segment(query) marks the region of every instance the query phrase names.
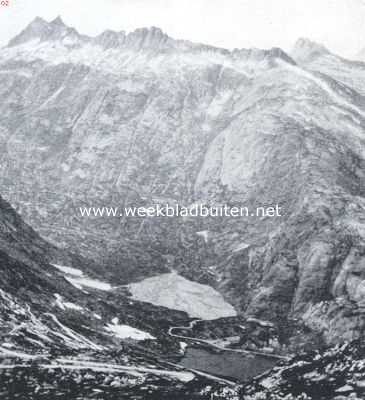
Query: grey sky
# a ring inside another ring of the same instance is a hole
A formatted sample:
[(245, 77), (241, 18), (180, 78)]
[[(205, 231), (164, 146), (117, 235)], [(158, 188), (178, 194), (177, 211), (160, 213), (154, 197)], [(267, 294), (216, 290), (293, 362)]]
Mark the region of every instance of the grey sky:
[(20, 31), (37, 15), (49, 20), (60, 15), (68, 25), (74, 26), (79, 32), (94, 35), (108, 29), (129, 31), (142, 26), (158, 26), (171, 36), (228, 48), (255, 47), (266, 48), (276, 46), (289, 50), (298, 37), (306, 37), (324, 44), (333, 51), (345, 56), (352, 56), (365, 46), (365, 0), (9, 0), (10, 7), (0, 7), (0, 45), (6, 44), (8, 40)]

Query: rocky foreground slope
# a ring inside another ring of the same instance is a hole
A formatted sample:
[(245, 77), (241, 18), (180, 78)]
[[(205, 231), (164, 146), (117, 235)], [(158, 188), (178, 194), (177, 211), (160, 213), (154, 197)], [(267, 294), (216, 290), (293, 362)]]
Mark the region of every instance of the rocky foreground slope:
[(210, 398), (211, 394), (225, 391), (227, 396), (217, 398), (237, 398), (237, 390), (220, 379), (187, 370), (174, 363), (181, 355), (181, 344), (167, 334), (168, 327), (188, 318), (185, 313), (171, 310), (132, 300), (122, 289), (96, 279), (76, 268), (50, 264), (52, 258), (60, 255), (59, 250), (56, 256), (54, 247), (39, 237), (14, 211), (9, 204), (0, 198), (0, 397), (5, 400), (22, 399), (84, 399), (88, 398), (117, 399), (122, 395), (129, 399), (177, 398), (181, 399)]
[(364, 347), (361, 341), (356, 341), (351, 344), (338, 345), (323, 352), (314, 352), (293, 358), (289, 363), (281, 365), (255, 379), (243, 388), (241, 393), (245, 400), (254, 400), (264, 399), (277, 400), (281, 399), (312, 400), (344, 400), (351, 399), (356, 400), (363, 399), (365, 395), (365, 378)]
[(181, 400), (206, 399), (244, 400), (259, 399), (343, 400), (348, 398), (359, 399), (365, 394), (365, 384), (364, 350), (360, 340), (321, 352), (315, 351), (281, 363), (272, 370), (245, 384), (241, 385), (194, 371), (187, 370), (165, 359), (179, 352), (179, 343), (164, 334), (165, 328), (188, 317), (183, 313), (160, 308), (133, 300), (109, 284), (87, 276), (81, 269), (50, 264), (47, 260), (55, 256), (55, 248), (38, 236), (36, 232), (24, 223), (7, 202), (0, 198), (0, 284), (0, 396), (4, 399), (75, 399), (98, 398), (103, 400), (124, 398), (133, 399), (169, 399), (173, 397)]
[[(343, 60), (319, 45), (301, 39), (290, 56), (280, 50), (238, 49), (231, 51), (172, 39), (157, 28), (140, 29), (130, 33), (108, 31), (94, 38), (88, 37), (65, 25), (59, 18), (50, 23), (38, 18), (0, 51), (0, 141), (2, 148), (0, 183), (7, 197), (42, 235), (69, 248), (79, 247), (83, 254), (99, 259), (105, 276), (122, 283), (174, 269), (188, 277), (215, 286), (240, 312), (276, 322), (285, 330), (289, 320), (297, 320), (328, 343), (362, 337), (364, 322), (364, 187), (365, 171), (364, 137), (365, 115), (364, 63)], [(283, 217), (188, 219), (84, 219), (77, 212), (79, 206), (142, 205), (174, 200), (187, 205), (195, 201), (253, 206), (280, 204)], [(207, 241), (195, 233), (207, 230)]]

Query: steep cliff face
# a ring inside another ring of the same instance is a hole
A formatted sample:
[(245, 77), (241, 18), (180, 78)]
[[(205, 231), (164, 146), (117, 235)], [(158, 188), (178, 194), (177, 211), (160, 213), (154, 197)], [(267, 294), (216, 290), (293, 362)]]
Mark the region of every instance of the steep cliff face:
[[(0, 84), (1, 106), (0, 140), (3, 148), (0, 184), (8, 192), (7, 197), (42, 234), (67, 246), (79, 247), (83, 253), (108, 261), (106, 254), (113, 254), (114, 275), (131, 265), (143, 265), (138, 276), (164, 271), (165, 260), (189, 277), (207, 281), (221, 291), (241, 311), (285, 324), (288, 317), (302, 318), (309, 327), (321, 332), (329, 342), (362, 335), (364, 227), (363, 223), (365, 166), (364, 141), (365, 111), (364, 64), (341, 59), (320, 46), (305, 40), (299, 41), (291, 57), (279, 49), (229, 51), (172, 39), (156, 28), (138, 30), (129, 34), (108, 31), (95, 38), (86, 37), (67, 27), (59, 19), (50, 23), (37, 19), (0, 52)], [(187, 204), (197, 201), (257, 206), (279, 204), (284, 216), (277, 218), (202, 219), (181, 221), (165, 219), (156, 223), (150, 220), (83, 219), (76, 213), (80, 205), (98, 206), (148, 203), (157, 198)], [(198, 240), (196, 231), (209, 231), (209, 243)]]
[[(233, 299), (240, 290), (244, 309), (263, 318), (282, 318), (288, 315), (299, 316), (305, 313), (307, 323), (311, 326), (312, 304), (321, 304), (321, 312), (317, 308), (315, 313), (331, 315), (322, 328), (327, 340), (361, 334), (363, 323), (360, 310), (353, 316), (349, 310), (343, 312), (338, 304), (340, 296), (350, 309), (359, 303), (353, 300), (348, 280), (358, 286), (362, 280), (361, 275), (354, 280), (346, 265), (354, 252), (358, 255), (353, 268), (361, 270), (361, 257), (363, 253), (364, 161), (364, 125), (363, 98), (353, 90), (325, 75), (305, 70), (298, 66), (286, 65), (278, 69), (274, 69), (255, 79), (255, 92), (246, 96), (242, 114), (236, 115), (234, 121), (216, 137), (210, 145), (196, 183), (197, 191), (215, 190), (211, 187), (218, 180), (236, 192), (235, 198), (245, 203), (281, 204), (285, 217), (258, 221), (250, 220), (243, 229), (241, 222), (233, 222), (220, 238), (226, 243), (227, 257), (220, 262), (226, 271), (231, 269), (233, 278), (223, 282), (223, 290), (232, 294)], [(232, 243), (249, 245), (235, 254), (230, 254)], [(238, 230), (238, 224), (242, 230), (236, 239), (230, 239)], [(328, 309), (322, 305), (326, 300), (332, 305)]]

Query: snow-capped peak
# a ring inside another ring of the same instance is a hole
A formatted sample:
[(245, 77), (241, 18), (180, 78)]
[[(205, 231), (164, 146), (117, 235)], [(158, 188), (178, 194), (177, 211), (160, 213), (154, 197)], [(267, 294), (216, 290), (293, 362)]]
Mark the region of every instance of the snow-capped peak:
[(99, 45), (106, 49), (110, 48), (114, 48), (121, 47), (125, 42), (126, 38), (126, 34), (124, 31), (118, 32), (116, 32), (111, 30), (107, 30), (103, 32), (100, 35), (96, 36), (94, 40), (95, 44)]
[(166, 47), (173, 44), (174, 40), (172, 39), (159, 28), (155, 27), (148, 28), (139, 28), (132, 32), (127, 35), (126, 39), (126, 43), (128, 47), (140, 49), (140, 48), (159, 49)]
[(15, 37), (9, 42), (9, 46), (15, 46), (37, 37), (40, 37), (45, 35), (49, 32), (50, 28), (48, 22), (43, 19), (39, 17), (36, 17), (20, 34)]
[(296, 42), (294, 46), (294, 49), (310, 50), (314, 51), (329, 52), (327, 48), (323, 45), (307, 38), (299, 38)]
[(66, 27), (66, 26), (63, 21), (61, 17), (62, 16), (57, 16), (54, 20), (50, 22), (51, 25), (55, 25), (59, 26)]
[(268, 50), (254, 49), (236, 49), (232, 51), (225, 49), (199, 43), (194, 43), (186, 40), (176, 39), (169, 36), (161, 29), (155, 26), (149, 27), (138, 28), (131, 32), (107, 30), (97, 36), (93, 37), (81, 34), (75, 29), (66, 25), (60, 16), (49, 22), (39, 17), (37, 17), (19, 34), (9, 42), (8, 47), (15, 47), (31, 41), (37, 40), (40, 42), (61, 42), (63, 46), (70, 48), (80, 48), (84, 46), (98, 46), (105, 50), (110, 49), (126, 49), (134, 51), (162, 52), (173, 50), (180, 52), (189, 52), (209, 54), (215, 54), (219, 57), (225, 57), (236, 61), (253, 62), (266, 62), (270, 64), (275, 63), (275, 60), (281, 59), (291, 64), (296, 64), (284, 51), (278, 48), (273, 48)]
[(123, 31), (118, 32), (110, 30), (105, 31), (96, 37), (92, 37), (80, 34), (73, 28), (66, 25), (60, 16), (49, 22), (37, 16), (24, 30), (9, 42), (8, 46), (11, 47), (17, 46), (36, 39), (40, 41), (64, 41), (69, 45), (80, 45), (88, 43), (100, 45), (105, 48), (115, 48), (126, 47), (135, 50), (145, 49), (154, 50), (165, 50), (169, 48), (174, 48), (179, 42), (171, 38), (158, 27), (143, 28), (139, 28), (127, 34)]
[(305, 61), (317, 57), (321, 55), (328, 54), (330, 53), (328, 49), (323, 45), (319, 43), (313, 41), (307, 38), (299, 38), (296, 42), (293, 49), (291, 53), (292, 57), (297, 61)]
[(8, 46), (11, 47), (19, 45), (35, 39), (39, 39), (41, 41), (62, 40), (67, 37), (75, 39), (77, 38), (81, 38), (81, 35), (73, 28), (69, 27), (65, 24), (60, 16), (59, 16), (50, 22), (48, 22), (42, 18), (37, 17), (18, 35), (9, 42)]

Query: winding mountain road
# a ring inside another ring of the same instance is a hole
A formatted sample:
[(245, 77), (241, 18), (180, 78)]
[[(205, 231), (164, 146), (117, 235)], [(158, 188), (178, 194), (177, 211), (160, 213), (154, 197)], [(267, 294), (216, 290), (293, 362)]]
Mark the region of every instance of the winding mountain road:
[(255, 355), (262, 356), (270, 358), (283, 360), (287, 360), (290, 358), (288, 357), (275, 354), (269, 354), (264, 352), (247, 350), (239, 349), (231, 349), (226, 347), (211, 343), (210, 341), (202, 339), (184, 336), (172, 333), (174, 329), (193, 329), (194, 325), (203, 320), (192, 320), (188, 326), (178, 326), (170, 327), (168, 331), (169, 335), (176, 338), (186, 340), (197, 342), (213, 347), (221, 351), (226, 351), (240, 353), (250, 355)]

